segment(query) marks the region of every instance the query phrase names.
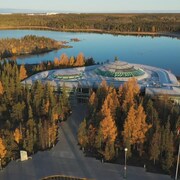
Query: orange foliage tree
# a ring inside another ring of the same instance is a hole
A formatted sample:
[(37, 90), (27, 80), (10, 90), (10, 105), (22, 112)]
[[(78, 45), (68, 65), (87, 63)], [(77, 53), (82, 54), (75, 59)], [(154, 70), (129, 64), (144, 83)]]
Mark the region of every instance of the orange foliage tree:
[(22, 139), (22, 135), (19, 129), (17, 128), (16, 127), (14, 134), (15, 141), (16, 141), (18, 145), (21, 139)]
[(0, 94), (1, 96), (4, 92), (4, 90), (1, 80), (0, 82)]
[(7, 152), (6, 148), (3, 142), (2, 138), (0, 138), (0, 158), (4, 158)]
[[(151, 126), (146, 123), (146, 115), (143, 108), (141, 104), (140, 104), (137, 109), (136, 111), (134, 108), (134, 106), (131, 106), (128, 113), (127, 117), (124, 124), (124, 129), (123, 133), (124, 141), (125, 144), (128, 144), (127, 140), (128, 142), (129, 140), (130, 145), (143, 145), (143, 144), (145, 141), (146, 136), (145, 135), (148, 130)], [(142, 148), (137, 149), (140, 150), (140, 156), (142, 151)]]
[(122, 101), (123, 99), (122, 106), (123, 110), (127, 112), (132, 105), (134, 105), (135, 101), (134, 103), (135, 99), (135, 96), (139, 94), (140, 90), (140, 88), (138, 84), (136, 79), (135, 78), (131, 78), (125, 83), (124, 84), (122, 88), (120, 88), (120, 93), (119, 91)]
[(27, 73), (25, 68), (24, 65), (21, 65), (20, 68), (20, 80), (22, 80), (26, 78), (27, 77)]
[(75, 65), (76, 66), (84, 66), (85, 64), (85, 59), (83, 53), (79, 53), (76, 60)]

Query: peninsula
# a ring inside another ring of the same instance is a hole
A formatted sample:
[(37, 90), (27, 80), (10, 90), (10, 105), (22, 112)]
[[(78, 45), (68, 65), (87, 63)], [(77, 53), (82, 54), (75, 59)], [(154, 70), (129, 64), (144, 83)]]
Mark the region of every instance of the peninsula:
[(32, 54), (38, 54), (48, 52), (54, 50), (55, 50), (62, 48), (66, 48), (70, 46), (65, 46), (63, 42), (59, 42), (49, 38), (44, 37), (40, 37), (33, 35), (28, 35), (18, 39), (12, 38), (0, 39), (0, 59), (16, 56)]

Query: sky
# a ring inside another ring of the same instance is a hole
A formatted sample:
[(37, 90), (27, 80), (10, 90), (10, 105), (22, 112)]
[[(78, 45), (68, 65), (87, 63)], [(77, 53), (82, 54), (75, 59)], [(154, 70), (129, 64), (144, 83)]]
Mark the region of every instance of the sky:
[(180, 0), (0, 0), (0, 8), (7, 9), (5, 8), (12, 9), (26, 9), (39, 10), (58, 11), (63, 12), (61, 11), (78, 12), (125, 12), (138, 11), (142, 12), (151, 11), (155, 12), (166, 11), (164, 12), (173, 11), (179, 11), (180, 13)]

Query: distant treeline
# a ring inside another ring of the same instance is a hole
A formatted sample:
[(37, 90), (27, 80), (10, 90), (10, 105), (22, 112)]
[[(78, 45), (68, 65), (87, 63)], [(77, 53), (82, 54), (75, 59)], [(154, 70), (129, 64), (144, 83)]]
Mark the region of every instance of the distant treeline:
[(63, 45), (59, 42), (56, 41), (49, 38), (43, 37), (39, 37), (32, 35), (28, 35), (18, 39), (12, 38), (0, 39), (0, 59), (9, 57), (22, 55), (27, 54), (33, 54), (42, 53), (57, 49), (63, 47)]
[(87, 30), (92, 31), (101, 30), (107, 32), (113, 32), (111, 33), (121, 32), (176, 32), (180, 31), (180, 14), (178, 13), (176, 14), (68, 14), (46, 15), (40, 15), (36, 14), (32, 15), (24, 14), (0, 15), (0, 28), (11, 28), (15, 27), (24, 28), (30, 27), (31, 28), (46, 28), (65, 31), (68, 30), (82, 30), (86, 31)]

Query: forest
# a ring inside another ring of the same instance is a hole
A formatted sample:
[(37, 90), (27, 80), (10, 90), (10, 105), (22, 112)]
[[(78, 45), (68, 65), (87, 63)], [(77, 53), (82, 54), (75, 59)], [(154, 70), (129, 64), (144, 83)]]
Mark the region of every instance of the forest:
[(90, 31), (112, 33), (124, 32), (128, 33), (133, 32), (137, 32), (141, 35), (141, 32), (154, 32), (152, 33), (161, 32), (180, 32), (180, 14), (172, 14), (174, 13), (167, 14), (163, 13), (157, 14), (150, 13), (146, 14), (136, 14), (63, 14), (49, 15), (35, 14), (31, 15), (25, 14), (1, 15), (0, 16), (0, 29), (13, 28), (20, 28), (43, 29), (47, 29), (65, 31)]
[(22, 85), (20, 81), (27, 77), (27, 73), (24, 65), (19, 66), (13, 61), (4, 61), (0, 65), (0, 157), (1, 163), (0, 165), (4, 166), (12, 160), (18, 159), (20, 150), (26, 150), (29, 156), (35, 153), (40, 150), (44, 150), (48, 149), (52, 147), (57, 143), (58, 129), (58, 119), (65, 120), (68, 115), (70, 111), (70, 106), (69, 102), (68, 97), (65, 90), (65, 86), (60, 89), (55, 93), (52, 87), (48, 84), (43, 84), (38, 81), (32, 86)]
[(65, 47), (62, 42), (58, 42), (49, 38), (44, 37), (40, 37), (33, 35), (28, 35), (19, 39), (13, 38), (0, 39), (0, 59), (6, 58), (14, 56), (24, 55), (29, 54), (36, 54), (48, 52), (54, 50)]
[(140, 88), (137, 83), (136, 79), (132, 78), (121, 86), (117, 90), (112, 86), (107, 85), (106, 81), (103, 81), (98, 89), (91, 92), (88, 105), (88, 113), (86, 117), (79, 127), (78, 132), (78, 142), (80, 146), (84, 151), (86, 155), (93, 156), (97, 158), (102, 158), (106, 161), (115, 162), (124, 164), (124, 149), (127, 148), (127, 161), (128, 165), (134, 165), (143, 167), (146, 163), (146, 168), (155, 172), (162, 172), (170, 174), (174, 174), (176, 162), (177, 162), (177, 154), (179, 143), (179, 135), (176, 133), (180, 126), (180, 105), (172, 102), (167, 95), (162, 98), (154, 97), (153, 99), (140, 93)]

